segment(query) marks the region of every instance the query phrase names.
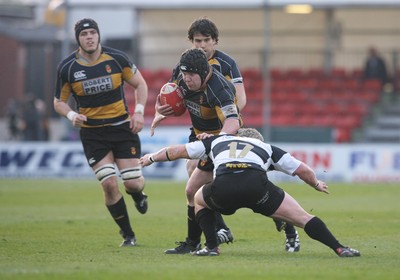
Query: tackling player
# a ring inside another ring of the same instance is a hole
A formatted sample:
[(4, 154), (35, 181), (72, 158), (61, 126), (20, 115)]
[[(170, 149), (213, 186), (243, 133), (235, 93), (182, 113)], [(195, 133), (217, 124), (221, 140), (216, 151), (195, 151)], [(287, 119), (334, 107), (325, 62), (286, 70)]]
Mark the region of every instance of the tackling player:
[(141, 166), (147, 166), (155, 162), (180, 159), (180, 158), (195, 159), (202, 159), (209, 158), (214, 162), (213, 178), (212, 182), (200, 188), (195, 195), (195, 205), (196, 219), (204, 232), (207, 246), (203, 249), (199, 249), (192, 253), (195, 256), (216, 256), (220, 254), (218, 238), (215, 229), (216, 222), (215, 211), (227, 215), (231, 215), (241, 208), (249, 208), (255, 212), (268, 217), (280, 219), (304, 229), (307, 235), (331, 248), (340, 257), (360, 257), (360, 251), (342, 245), (333, 235), (322, 220), (306, 212), (294, 198), (268, 180), (267, 171), (274, 170), (282, 172), (292, 176), (297, 176), (307, 184), (319, 192), (329, 193), (326, 183), (317, 179), (313, 170), (306, 164), (296, 159), (288, 153), (276, 146), (264, 143), (261, 134), (253, 128), (239, 129), (238, 135), (212, 135), (202, 134), (197, 137), (202, 141), (197, 141), (186, 144), (166, 147), (153, 154), (147, 154), (140, 159)]

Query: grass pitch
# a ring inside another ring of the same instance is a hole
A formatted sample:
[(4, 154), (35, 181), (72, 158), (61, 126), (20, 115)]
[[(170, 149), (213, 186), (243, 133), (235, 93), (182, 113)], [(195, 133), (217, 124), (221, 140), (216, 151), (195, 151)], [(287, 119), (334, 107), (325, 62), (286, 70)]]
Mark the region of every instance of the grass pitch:
[(175, 246), (174, 241), (184, 240), (186, 233), (186, 207), (183, 182), (161, 181), (147, 181), (146, 192), (149, 196), (149, 212), (143, 216), (137, 212), (130, 197), (125, 196), (134, 230), (137, 236), (138, 246), (131, 248), (119, 248), (120, 240), (118, 230), (103, 204), (103, 197), (99, 184), (94, 180), (0, 180), (0, 279), (158, 279), (288, 279), (400, 279), (400, 205), (398, 201), (400, 194), (400, 186), (387, 184), (330, 184), (330, 195), (315, 192), (308, 186), (297, 184), (278, 184), (295, 197), (306, 210), (320, 217), (343, 244), (349, 245), (361, 251), (361, 258), (340, 259), (327, 247), (311, 239), (300, 228), (301, 250), (298, 254), (284, 252), (284, 234), (276, 231), (272, 220), (253, 213), (247, 209), (240, 210), (234, 215), (225, 217), (236, 238), (233, 244), (221, 246), (221, 255), (217, 257), (195, 257), (187, 255), (164, 255), (164, 250)]

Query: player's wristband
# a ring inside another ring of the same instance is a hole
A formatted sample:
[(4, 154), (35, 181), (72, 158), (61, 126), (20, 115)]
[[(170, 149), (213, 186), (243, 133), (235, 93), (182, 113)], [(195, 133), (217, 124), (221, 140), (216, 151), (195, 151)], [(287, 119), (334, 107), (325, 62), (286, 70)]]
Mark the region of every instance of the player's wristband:
[(78, 113), (72, 110), (68, 112), (66, 116), (70, 121), (73, 121), (74, 116), (78, 115)]
[(172, 161), (171, 160), (168, 154), (168, 150), (166, 147), (165, 151), (166, 157), (168, 161)]
[(148, 158), (150, 162), (154, 163), (155, 161), (153, 157), (153, 155), (150, 155), (152, 156), (148, 156), (150, 157)]
[(320, 184), (319, 182), (319, 180), (315, 186), (314, 184), (314, 189), (317, 189), (318, 188)]
[(135, 111), (135, 113), (144, 114), (144, 105), (140, 104), (136, 104), (135, 109), (134, 113)]

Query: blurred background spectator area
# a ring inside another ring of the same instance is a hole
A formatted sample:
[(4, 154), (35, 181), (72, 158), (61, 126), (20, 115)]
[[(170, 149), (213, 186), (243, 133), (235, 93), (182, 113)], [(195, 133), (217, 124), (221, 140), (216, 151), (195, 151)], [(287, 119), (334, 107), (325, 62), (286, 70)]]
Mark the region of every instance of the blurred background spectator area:
[[(247, 93), (247, 105), (242, 112), (246, 125), (264, 129), (268, 127), (275, 129), (270, 135), (277, 135), (288, 130), (320, 129), (328, 135), (324, 141), (345, 142), (369, 141), (367, 130), (377, 123), (396, 130), (397, 110), (392, 108), (398, 101), (400, 28), (400, 4), (395, 1), (372, 2), (348, 1), (342, 6), (343, 1), (310, 1), (316, 4), (309, 13), (296, 14), (288, 13), (284, 4), (289, 1), (268, 1), (269, 6), (263, 5), (264, 1), (248, 1), (244, 4), (227, 3), (227, 1), (215, 1), (211, 4), (200, 3), (183, 6), (174, 5), (174, 0), (166, 5), (163, 1), (36, 1), (0, 1), (0, 43), (1, 49), (0, 90), (3, 101), (0, 105), (0, 118), (6, 120), (9, 102), (23, 103), (27, 93), (34, 93), (36, 98), (45, 101), (45, 115), (49, 117), (49, 140), (59, 140), (59, 134), (54, 133), (59, 119), (52, 110), (56, 68), (61, 58), (76, 48), (72, 25), (80, 18), (90, 16), (100, 24), (102, 44), (126, 51), (142, 72), (149, 86), (149, 96), (146, 108), (146, 124), (149, 125), (154, 114), (154, 102), (161, 86), (169, 80), (173, 68), (182, 52), (191, 46), (187, 38), (187, 29), (191, 22), (198, 17), (207, 16), (216, 23), (220, 31), (219, 49), (227, 52), (235, 58), (241, 69)], [(386, 81), (363, 75), (370, 49), (376, 50), (386, 65)], [(164, 125), (189, 125), (188, 115), (180, 118), (166, 119)], [(127, 94), (130, 108), (134, 103), (133, 94)], [(397, 141), (395, 136), (383, 139)], [(370, 132), (374, 135), (387, 134), (379, 132)], [(391, 113), (380, 119), (385, 112)]]

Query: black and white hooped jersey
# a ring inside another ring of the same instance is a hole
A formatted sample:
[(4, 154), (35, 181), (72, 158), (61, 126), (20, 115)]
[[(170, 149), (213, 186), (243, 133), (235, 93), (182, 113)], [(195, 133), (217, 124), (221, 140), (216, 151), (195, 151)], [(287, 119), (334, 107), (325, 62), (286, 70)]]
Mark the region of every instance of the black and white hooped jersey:
[(212, 160), (214, 164), (214, 177), (223, 174), (236, 172), (240, 170), (249, 168), (262, 170), (266, 172), (272, 170), (280, 171), (289, 175), (293, 175), (294, 171), (300, 166), (301, 162), (293, 157), (291, 154), (273, 145), (268, 144), (254, 138), (240, 137), (229, 135), (217, 135), (201, 141), (192, 142), (186, 144), (186, 149), (190, 158), (195, 159), (206, 159), (208, 155)]
[(79, 113), (86, 115), (88, 120), (82, 127), (93, 127), (114, 124), (129, 120), (129, 116), (128, 107), (126, 103), (123, 89), (124, 81), (130, 80), (135, 74), (137, 70), (136, 66), (130, 61), (126, 54), (118, 50), (107, 47), (102, 47), (102, 52), (98, 60), (92, 63), (86, 63), (77, 57), (77, 51), (73, 53), (59, 64), (57, 71), (57, 79), (55, 97), (63, 102), (67, 102), (71, 94), (74, 98), (78, 107)]

